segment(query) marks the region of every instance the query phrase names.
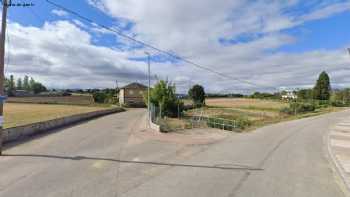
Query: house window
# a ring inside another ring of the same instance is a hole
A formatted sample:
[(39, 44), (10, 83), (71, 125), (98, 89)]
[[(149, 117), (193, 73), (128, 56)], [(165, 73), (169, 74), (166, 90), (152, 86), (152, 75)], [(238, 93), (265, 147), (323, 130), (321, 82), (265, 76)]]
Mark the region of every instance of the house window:
[(132, 95), (134, 94), (133, 90), (129, 90), (129, 94)]

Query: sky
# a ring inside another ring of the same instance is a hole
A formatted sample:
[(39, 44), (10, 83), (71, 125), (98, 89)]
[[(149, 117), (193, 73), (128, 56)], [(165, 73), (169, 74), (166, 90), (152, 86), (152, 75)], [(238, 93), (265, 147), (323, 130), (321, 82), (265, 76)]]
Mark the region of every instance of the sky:
[[(132, 82), (147, 83), (147, 52), (151, 53), (151, 71), (152, 85), (161, 78), (175, 83), (180, 94), (186, 92), (191, 85), (202, 84), (208, 93), (250, 93), (256, 91), (274, 91), (286, 89), (309, 88), (313, 86), (319, 74), (323, 71), (329, 72), (333, 89), (350, 87), (350, 56), (346, 49), (350, 46), (350, 0), (199, 0), (74, 0), (51, 0), (93, 20), (94, 23), (87, 22), (72, 14), (53, 6), (44, 0), (12, 0), (13, 3), (34, 3), (32, 7), (10, 7), (8, 17), (5, 74), (17, 77), (29, 75), (51, 88), (111, 88), (117, 85), (122, 86)], [(122, 37), (115, 33), (102, 28), (95, 24), (101, 24), (168, 52), (184, 58), (229, 77), (224, 77), (171, 57)]]

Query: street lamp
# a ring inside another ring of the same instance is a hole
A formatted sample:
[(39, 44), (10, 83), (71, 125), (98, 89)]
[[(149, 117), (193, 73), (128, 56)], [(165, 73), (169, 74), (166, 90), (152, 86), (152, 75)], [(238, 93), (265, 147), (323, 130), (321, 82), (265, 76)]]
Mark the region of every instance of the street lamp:
[(150, 82), (151, 84), (150, 79), (150, 54), (149, 52), (145, 52), (145, 54), (146, 54), (148, 58), (147, 57), (148, 67), (148, 100), (147, 98), (148, 102), (148, 125), (150, 129), (150, 122), (152, 121), (151, 119), (150, 104), (150, 84), (151, 86)]

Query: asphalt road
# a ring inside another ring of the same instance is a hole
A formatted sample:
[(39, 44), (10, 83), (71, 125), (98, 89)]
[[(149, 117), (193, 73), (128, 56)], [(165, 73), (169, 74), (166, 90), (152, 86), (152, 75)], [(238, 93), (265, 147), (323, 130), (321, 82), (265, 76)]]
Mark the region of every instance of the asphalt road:
[[(114, 196), (191, 197), (195, 196), (208, 197), (218, 196), (232, 197), (236, 196), (249, 197), (345, 197), (328, 160), (324, 137), (327, 133), (329, 128), (341, 119), (350, 115), (350, 111), (339, 112), (321, 116), (271, 125), (246, 134), (225, 133), (225, 137), (218, 141), (202, 144), (192, 144), (171, 143), (150, 138), (138, 138), (135, 134), (140, 133), (139, 124), (143, 122), (144, 110), (132, 110), (127, 112), (111, 115), (57, 131), (14, 146), (8, 145), (4, 157), (0, 157), (0, 196), (9, 197), (49, 197), (79, 196), (83, 197), (96, 196)], [(223, 132), (214, 130), (209, 132)]]

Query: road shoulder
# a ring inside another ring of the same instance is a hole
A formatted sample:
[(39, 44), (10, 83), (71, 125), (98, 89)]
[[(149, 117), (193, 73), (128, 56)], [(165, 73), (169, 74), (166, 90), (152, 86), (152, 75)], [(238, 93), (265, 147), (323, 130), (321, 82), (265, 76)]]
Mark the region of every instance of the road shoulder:
[(336, 173), (338, 174), (341, 180), (341, 185), (345, 191), (346, 195), (350, 197), (350, 117), (346, 119), (344, 119), (331, 128), (327, 136), (327, 147), (329, 156), (331, 161), (334, 165)]

